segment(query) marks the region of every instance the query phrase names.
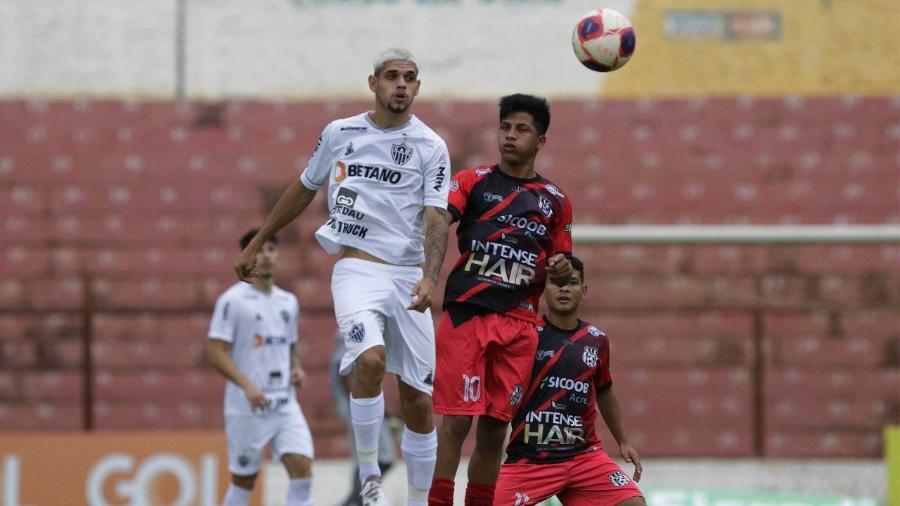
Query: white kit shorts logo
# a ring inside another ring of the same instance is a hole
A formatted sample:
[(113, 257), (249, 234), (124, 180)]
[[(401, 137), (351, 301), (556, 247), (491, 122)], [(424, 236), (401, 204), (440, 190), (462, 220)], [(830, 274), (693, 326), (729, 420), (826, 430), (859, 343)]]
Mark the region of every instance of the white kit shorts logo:
[(364, 339), (365, 335), (365, 327), (363, 323), (355, 323), (351, 328), (348, 334), (351, 341), (358, 343), (362, 343)]

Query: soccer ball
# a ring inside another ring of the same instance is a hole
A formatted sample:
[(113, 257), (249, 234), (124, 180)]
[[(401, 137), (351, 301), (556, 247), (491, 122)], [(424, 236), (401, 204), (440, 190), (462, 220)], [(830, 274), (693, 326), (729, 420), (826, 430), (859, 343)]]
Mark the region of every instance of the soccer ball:
[(583, 16), (578, 22), (573, 32), (572, 39), (573, 50), (581, 63), (589, 69), (600, 72), (609, 72), (622, 67), (629, 61), (635, 49), (636, 43), (635, 33), (631, 22), (620, 12), (606, 8), (600, 8), (592, 11)]

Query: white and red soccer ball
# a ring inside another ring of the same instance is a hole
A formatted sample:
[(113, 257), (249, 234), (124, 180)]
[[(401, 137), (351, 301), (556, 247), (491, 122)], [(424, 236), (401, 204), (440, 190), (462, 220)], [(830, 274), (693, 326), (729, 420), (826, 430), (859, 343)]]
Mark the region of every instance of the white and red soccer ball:
[(575, 54), (581, 63), (589, 69), (600, 72), (609, 72), (622, 67), (628, 62), (634, 52), (636, 44), (635, 32), (631, 23), (623, 14), (612, 9), (603, 8), (592, 11), (583, 16), (576, 25), (572, 37), (572, 43)]

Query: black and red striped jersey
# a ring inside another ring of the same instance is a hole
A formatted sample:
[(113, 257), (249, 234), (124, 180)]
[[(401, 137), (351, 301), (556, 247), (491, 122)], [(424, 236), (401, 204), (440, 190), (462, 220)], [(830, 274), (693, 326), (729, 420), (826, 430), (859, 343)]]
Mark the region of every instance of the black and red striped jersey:
[(449, 276), (445, 290), (444, 307), (459, 304), (471, 304), (490, 311), (536, 322), (538, 303), (546, 282), (548, 258), (558, 253), (570, 254), (572, 249), (571, 231), (572, 209), (570, 200), (550, 181), (540, 176), (528, 179), (516, 178), (506, 174), (497, 166), (482, 166), (457, 173), (451, 181), (447, 208), (459, 222), (457, 230), (458, 246), (461, 256)]
[(598, 411), (596, 404), (596, 394), (612, 385), (609, 364), (609, 340), (601, 330), (587, 322), (580, 320), (574, 330), (566, 330), (555, 327), (545, 317), (538, 327), (539, 343), (529, 388), (525, 393), (520, 407), (512, 421), (512, 431), (507, 449), (507, 462), (551, 463), (569, 459), (583, 452), (600, 450), (602, 446), (595, 427)]

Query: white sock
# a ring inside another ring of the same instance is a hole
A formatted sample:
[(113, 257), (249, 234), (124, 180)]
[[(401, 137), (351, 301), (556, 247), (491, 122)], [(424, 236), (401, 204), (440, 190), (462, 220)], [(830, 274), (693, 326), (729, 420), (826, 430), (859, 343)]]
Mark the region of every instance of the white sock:
[(223, 506), (248, 506), (250, 498), (252, 494), (252, 490), (245, 489), (234, 484), (230, 483), (223, 501)]
[(350, 402), (350, 409), (359, 469), (359, 477), (362, 484), (370, 476), (381, 476), (378, 464), (378, 452), (379, 438), (384, 417), (384, 394), (380, 392), (378, 397), (358, 399), (351, 397)]
[(405, 427), (402, 437), (401, 448), (407, 469), (408, 491), (408, 506), (427, 506), (428, 493), (432, 482), (436, 462), (437, 442), (436, 430), (433, 429), (430, 433), (424, 434), (416, 433)]
[(288, 491), (287, 495), (286, 506), (312, 506), (311, 485), (312, 481), (311, 478), (298, 478), (289, 480)]

